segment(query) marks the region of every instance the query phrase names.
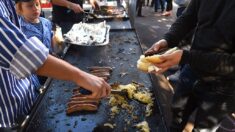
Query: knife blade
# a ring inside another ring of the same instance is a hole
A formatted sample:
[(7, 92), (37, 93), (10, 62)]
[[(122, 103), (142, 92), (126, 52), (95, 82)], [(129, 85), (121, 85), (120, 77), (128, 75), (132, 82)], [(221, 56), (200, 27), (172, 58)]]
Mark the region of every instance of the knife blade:
[(144, 54), (145, 56), (145, 57), (154, 55), (158, 54), (159, 55), (163, 54), (169, 49), (167, 48), (163, 48), (158, 51), (156, 52), (148, 52)]
[(111, 89), (111, 94), (116, 94), (128, 97), (128, 94), (126, 89), (120, 90)]

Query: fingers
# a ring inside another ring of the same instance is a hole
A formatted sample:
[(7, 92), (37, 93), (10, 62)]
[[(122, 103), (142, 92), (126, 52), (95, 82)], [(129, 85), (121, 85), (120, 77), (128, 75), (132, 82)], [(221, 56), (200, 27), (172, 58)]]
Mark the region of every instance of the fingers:
[(111, 93), (111, 87), (108, 83), (106, 89), (106, 97), (110, 95)]
[(100, 85), (98, 86), (93, 90), (91, 96), (90, 94), (91, 98), (103, 98), (108, 96), (111, 92), (111, 86), (107, 83), (106, 83), (104, 79), (100, 78)]
[(159, 45), (158, 47), (157, 43), (156, 43), (143, 54), (148, 55), (149, 55), (153, 54), (159, 50)]
[(155, 72), (156, 75), (164, 73), (167, 69), (168, 71), (168, 68), (160, 68), (156, 71)]
[(96, 2), (92, 4), (92, 7), (95, 9), (99, 10), (100, 8), (97, 2)]
[(111, 93), (111, 86), (102, 79), (103, 80), (103, 84), (102, 88), (101, 92), (102, 90), (101, 97), (101, 98), (106, 97)]
[(166, 40), (163, 39), (159, 41), (152, 45), (152, 47), (147, 50), (144, 54), (147, 55), (152, 55), (157, 52), (161, 49), (168, 47), (166, 46), (168, 45)]
[(73, 4), (71, 8), (72, 8), (72, 9), (75, 13), (79, 13), (84, 12), (84, 11), (79, 4)]
[(171, 57), (174, 55), (168, 54), (164, 55), (161, 55), (160, 58), (163, 62), (162, 63), (158, 63), (154, 65), (157, 67), (163, 69), (168, 68), (174, 65), (175, 65), (174, 58), (175, 57)]

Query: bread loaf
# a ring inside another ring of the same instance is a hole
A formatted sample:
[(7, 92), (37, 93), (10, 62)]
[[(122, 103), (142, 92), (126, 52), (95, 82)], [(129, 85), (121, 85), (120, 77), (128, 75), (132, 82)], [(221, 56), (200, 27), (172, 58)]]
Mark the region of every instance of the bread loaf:
[(154, 70), (155, 70), (156, 67), (151, 63), (148, 61), (147, 61), (145, 56), (143, 55), (141, 55), (139, 60), (137, 62), (137, 68), (142, 71), (145, 72), (150, 72)]
[[(153, 64), (160, 63), (161, 63), (164, 61), (160, 59), (160, 55), (156, 54), (151, 56), (146, 56), (146, 57), (143, 55), (142, 54), (137, 62), (137, 68), (142, 71), (145, 72), (150, 72), (155, 70), (156, 71), (160, 69)], [(166, 51), (164, 54), (169, 54), (178, 49), (176, 48), (178, 47), (173, 47), (175, 48), (172, 48)]]
[(151, 55), (153, 56), (149, 56), (145, 57), (146, 60), (151, 63), (161, 63), (162, 61), (159, 56), (161, 55)]

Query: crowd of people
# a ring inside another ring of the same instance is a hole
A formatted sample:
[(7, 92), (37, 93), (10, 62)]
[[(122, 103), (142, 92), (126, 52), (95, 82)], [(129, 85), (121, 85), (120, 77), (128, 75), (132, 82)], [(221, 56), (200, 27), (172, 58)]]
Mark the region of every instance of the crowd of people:
[[(137, 9), (136, 7), (137, 12), (137, 16), (140, 17), (145, 16), (142, 13), (142, 8), (145, 4), (145, 6), (149, 6), (154, 7), (154, 11), (157, 12), (161, 13), (162, 16), (171, 16), (172, 14), (173, 4), (172, 2), (174, 1), (170, 0), (150, 0), (152, 1), (146, 0), (147, 1), (143, 0), (137, 0)], [(160, 10), (162, 11), (159, 11)]]
[[(145, 53), (155, 53), (164, 48), (169, 48), (177, 46), (193, 29), (193, 34), (190, 51), (179, 49), (160, 56), (162, 62), (155, 64), (159, 69), (153, 72), (159, 75), (175, 65), (181, 65), (179, 80), (172, 102), (171, 108), (173, 113), (172, 122), (170, 128), (170, 132), (182, 132), (192, 113), (196, 111), (193, 131), (212, 131), (218, 128), (222, 119), (227, 115), (231, 115), (235, 110), (235, 80), (235, 59), (234, 55), (235, 33), (235, 17), (234, 13), (235, 9), (235, 2), (231, 0), (191, 0), (190, 2), (186, 0), (176, 1), (179, 6), (177, 13), (178, 17), (169, 30), (162, 39), (155, 43)], [(29, 113), (38, 95), (37, 90), (44, 82), (42, 76), (52, 77), (52, 78), (71, 81), (80, 86), (92, 92), (91, 98), (102, 98), (107, 97), (110, 93), (111, 86), (101, 78), (91, 75), (52, 55), (53, 51), (52, 44), (56, 42), (52, 30), (52, 23), (47, 19), (40, 17), (41, 9), (40, 4), (40, 0), (0, 0), (0, 94), (0, 131), (4, 131), (14, 126), (23, 117)], [(83, 11), (82, 4), (82, 0), (76, 0), (72, 1), (66, 0), (52, 0), (53, 8), (53, 22), (61, 26), (64, 33), (68, 30), (68, 26), (81, 21)], [(161, 3), (161, 12), (163, 16), (168, 16), (172, 14), (172, 0), (152, 0), (156, 11), (158, 11), (158, 3)], [(141, 0), (137, 0), (137, 16), (142, 16), (141, 11), (142, 6), (145, 1)], [(89, 0), (94, 8), (99, 8), (96, 0)], [(148, 5), (150, 1), (146, 1)]]

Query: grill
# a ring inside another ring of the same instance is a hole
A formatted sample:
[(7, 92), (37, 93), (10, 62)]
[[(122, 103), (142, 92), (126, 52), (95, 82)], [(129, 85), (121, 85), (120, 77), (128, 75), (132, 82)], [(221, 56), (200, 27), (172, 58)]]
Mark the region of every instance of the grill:
[[(86, 47), (71, 45), (63, 59), (85, 71), (88, 71), (87, 67), (94, 66), (110, 66), (114, 68), (110, 79), (110, 83), (119, 82), (122, 84), (127, 84), (133, 81), (144, 84), (148, 88), (153, 91), (155, 99), (153, 114), (149, 117), (145, 117), (145, 107), (140, 103), (136, 101), (130, 100), (130, 104), (134, 106), (133, 114), (139, 117), (133, 121), (131, 116), (123, 111), (111, 119), (109, 114), (110, 112), (110, 107), (107, 99), (103, 99), (97, 112), (92, 113), (88, 112), (82, 112), (68, 116), (65, 111), (67, 102), (72, 95), (72, 89), (78, 86), (70, 82), (56, 80), (52, 80), (44, 95), (36, 105), (26, 124), (22, 129), (23, 131), (30, 132), (52, 131), (57, 132), (73, 131), (90, 132), (96, 128), (103, 125), (105, 123), (115, 123), (116, 125), (113, 130), (114, 132), (127, 131), (133, 132), (138, 130), (132, 126), (146, 119), (152, 131), (158, 131), (163, 132), (167, 131), (164, 119), (162, 115), (161, 108), (158, 101), (156, 88), (153, 88), (154, 84), (151, 80), (151, 77), (147, 74), (139, 72), (136, 67), (136, 62), (142, 53), (138, 38), (134, 30), (127, 30), (123, 31), (116, 31), (110, 32), (110, 44), (102, 47)], [(125, 72), (128, 74), (122, 77), (121, 77), (120, 73)], [(126, 121), (130, 121), (130, 125), (127, 125)]]

